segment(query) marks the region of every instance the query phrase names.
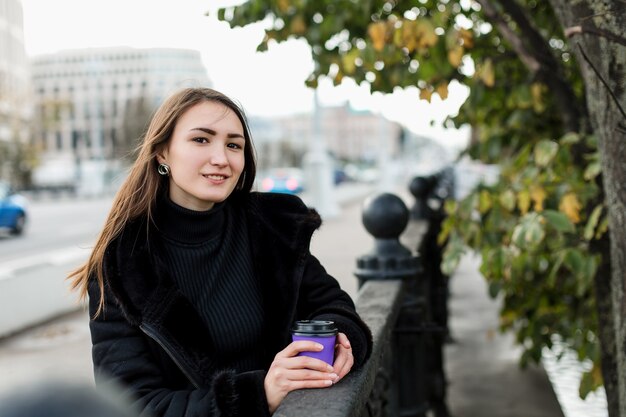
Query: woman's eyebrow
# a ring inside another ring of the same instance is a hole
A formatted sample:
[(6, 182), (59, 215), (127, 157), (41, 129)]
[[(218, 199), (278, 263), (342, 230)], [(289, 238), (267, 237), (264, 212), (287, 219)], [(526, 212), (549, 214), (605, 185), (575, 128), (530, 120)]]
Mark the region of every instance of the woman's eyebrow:
[[(198, 127), (190, 129), (190, 131), (199, 130), (213, 136), (214, 136), (218, 133), (214, 130), (209, 128), (203, 127)], [(229, 138), (240, 138), (245, 139), (245, 138), (242, 134), (236, 133), (228, 133), (227, 136)]]

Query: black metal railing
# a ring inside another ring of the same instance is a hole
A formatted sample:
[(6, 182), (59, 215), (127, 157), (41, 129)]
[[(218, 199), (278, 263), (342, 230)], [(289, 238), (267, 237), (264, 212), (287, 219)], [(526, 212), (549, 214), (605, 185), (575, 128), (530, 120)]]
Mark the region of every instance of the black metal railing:
[(440, 271), (441, 247), (437, 240), (444, 214), (443, 205), (445, 199), (453, 197), (454, 187), (453, 171), (448, 168), (432, 176), (415, 178), (408, 187), (416, 199), (415, 205), (409, 210), (402, 200), (394, 194), (385, 193), (369, 198), (364, 202), (362, 216), (364, 226), (374, 238), (374, 250), (357, 258), (355, 274), (359, 282), (359, 290), (356, 301), (357, 311), (372, 330), (374, 341), (372, 356), (363, 368), (353, 371), (337, 385), (324, 390), (303, 390), (290, 392), (274, 415), (279, 417), (314, 416), (335, 417), (424, 417), (428, 415), (448, 417), (443, 347), (449, 338), (447, 313), (448, 278)]

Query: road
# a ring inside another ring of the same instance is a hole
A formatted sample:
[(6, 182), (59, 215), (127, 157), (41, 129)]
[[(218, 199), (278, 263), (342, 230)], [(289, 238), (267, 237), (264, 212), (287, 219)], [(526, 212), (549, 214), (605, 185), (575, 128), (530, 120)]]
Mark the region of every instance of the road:
[(26, 268), (40, 264), (54, 254), (58, 255), (64, 251), (74, 252), (78, 249), (86, 249), (93, 244), (110, 208), (111, 202), (111, 196), (91, 199), (68, 199), (37, 201), (30, 201), (29, 206), (29, 214), (27, 226), (23, 235), (17, 237), (6, 234), (0, 235), (0, 269), (8, 269), (10, 265), (18, 266)]

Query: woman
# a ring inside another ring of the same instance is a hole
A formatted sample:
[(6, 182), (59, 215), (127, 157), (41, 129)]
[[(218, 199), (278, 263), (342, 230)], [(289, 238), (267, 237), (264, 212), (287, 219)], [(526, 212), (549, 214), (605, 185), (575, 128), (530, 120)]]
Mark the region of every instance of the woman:
[[(322, 222), (315, 211), (307, 209), (297, 196), (251, 192), (256, 168), (252, 143), (243, 111), (231, 99), (211, 89), (183, 89), (166, 100), (154, 115), (139, 150), (138, 157), (117, 196), (89, 260), (69, 277), (83, 298), (89, 296), (94, 369), (97, 383), (112, 380), (122, 384), (149, 416), (260, 416), (272, 414), (289, 391), (304, 388), (323, 388), (339, 381), (355, 366), (364, 363), (371, 349), (371, 333), (355, 312), (353, 302), (308, 250), (312, 233)], [(290, 329), (297, 319), (333, 320), (339, 329), (333, 365), (297, 353), (320, 350), (320, 346), (310, 341), (291, 342)]]

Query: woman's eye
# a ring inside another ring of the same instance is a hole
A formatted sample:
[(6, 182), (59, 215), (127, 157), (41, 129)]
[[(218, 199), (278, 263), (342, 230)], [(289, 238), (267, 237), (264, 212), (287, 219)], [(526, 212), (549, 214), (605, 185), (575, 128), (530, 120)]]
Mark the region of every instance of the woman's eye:
[(201, 143), (207, 143), (208, 141), (208, 139), (203, 137), (197, 137), (192, 139), (194, 142)]
[(243, 147), (243, 146), (237, 143), (230, 143), (227, 145), (229, 148), (236, 149), (242, 149)]

